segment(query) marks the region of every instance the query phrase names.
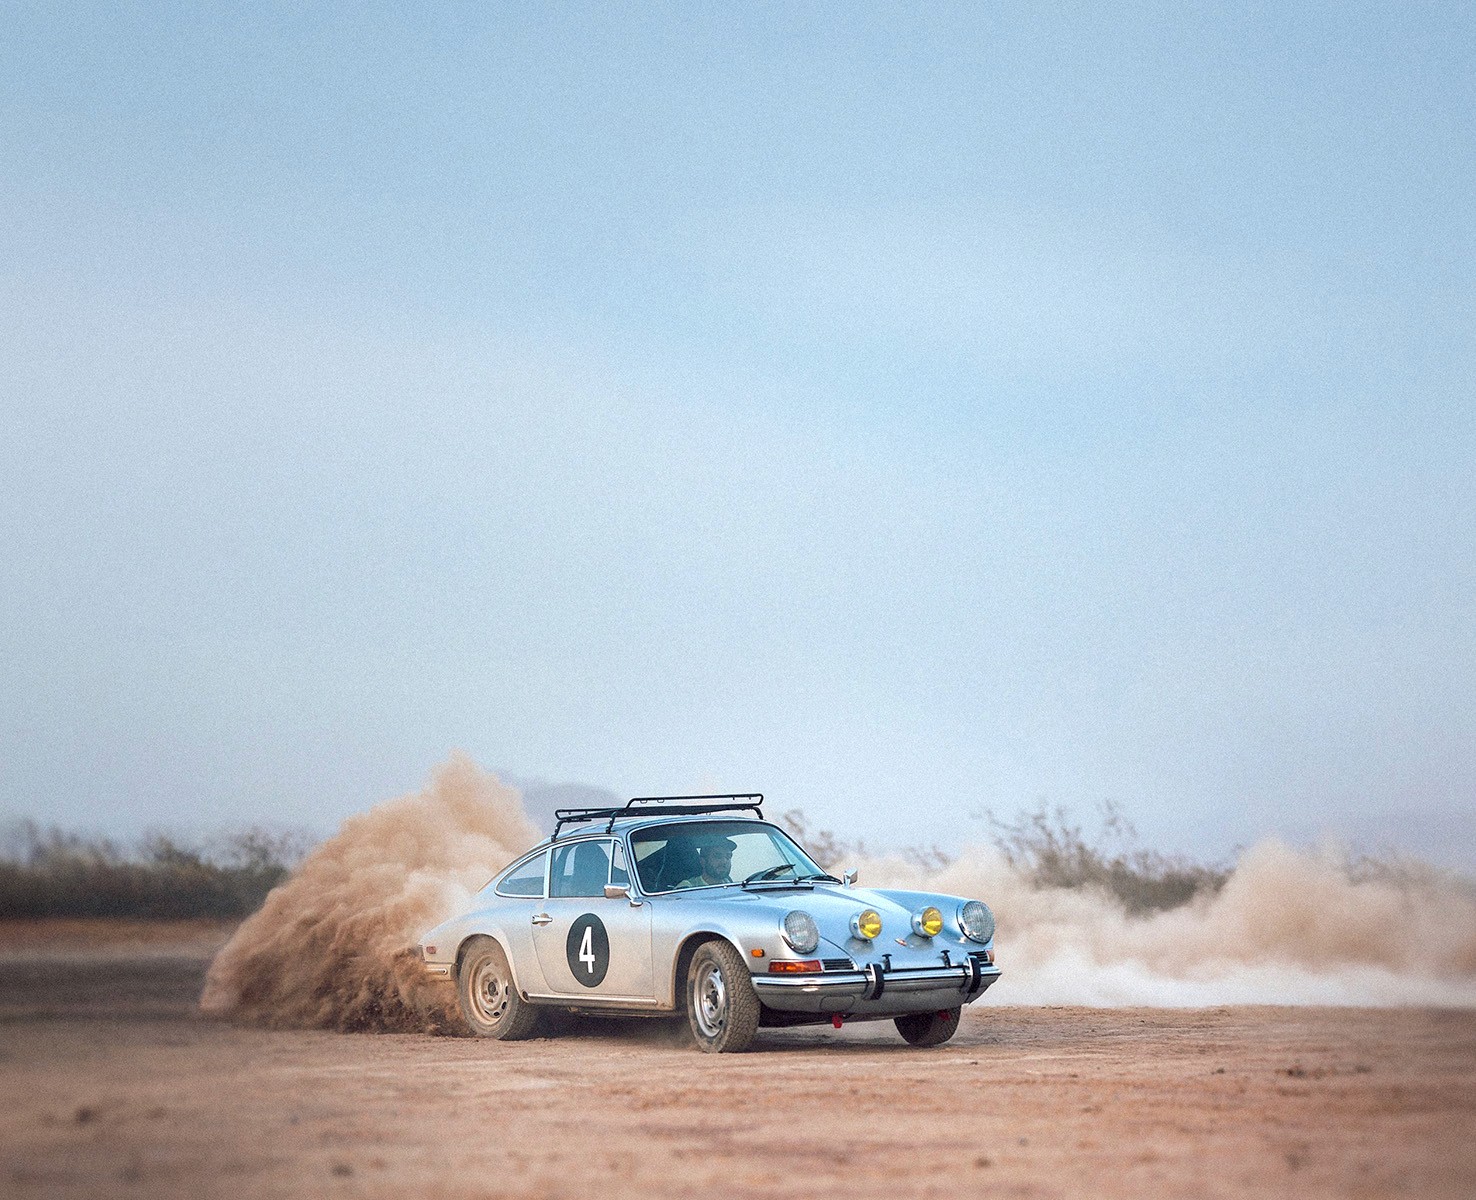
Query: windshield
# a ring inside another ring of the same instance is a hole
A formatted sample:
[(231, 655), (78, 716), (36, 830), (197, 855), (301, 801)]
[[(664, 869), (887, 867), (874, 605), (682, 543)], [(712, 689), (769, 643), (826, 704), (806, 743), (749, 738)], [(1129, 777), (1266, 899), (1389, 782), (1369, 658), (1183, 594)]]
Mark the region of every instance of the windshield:
[(825, 874), (781, 829), (754, 821), (724, 820), (707, 822), (691, 822), (641, 829), (631, 834), (631, 845), (642, 890), (648, 893), (717, 886), (766, 878), (784, 881)]

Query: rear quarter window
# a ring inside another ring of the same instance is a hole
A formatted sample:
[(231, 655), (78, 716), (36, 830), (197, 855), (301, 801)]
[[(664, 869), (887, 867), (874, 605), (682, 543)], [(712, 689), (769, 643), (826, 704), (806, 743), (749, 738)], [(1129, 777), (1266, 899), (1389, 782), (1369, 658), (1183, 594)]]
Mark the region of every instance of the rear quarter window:
[(544, 893), (545, 869), (548, 854), (542, 853), (516, 867), (496, 885), (495, 891), (497, 895), (519, 897), (542, 897)]

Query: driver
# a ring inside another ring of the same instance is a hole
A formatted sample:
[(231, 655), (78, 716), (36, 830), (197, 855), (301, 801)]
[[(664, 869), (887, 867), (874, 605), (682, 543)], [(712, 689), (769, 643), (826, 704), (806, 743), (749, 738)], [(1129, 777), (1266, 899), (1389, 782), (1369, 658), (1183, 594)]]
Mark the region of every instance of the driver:
[(678, 883), (677, 888), (713, 886), (732, 883), (730, 872), (733, 852), (736, 848), (736, 842), (719, 835), (702, 835), (695, 840), (700, 868), (700, 873)]

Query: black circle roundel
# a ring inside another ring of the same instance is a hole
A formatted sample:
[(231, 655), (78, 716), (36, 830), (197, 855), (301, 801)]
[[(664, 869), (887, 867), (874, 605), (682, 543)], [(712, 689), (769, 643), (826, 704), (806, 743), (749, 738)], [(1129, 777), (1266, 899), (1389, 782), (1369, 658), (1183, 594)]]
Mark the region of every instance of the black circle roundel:
[(573, 922), (566, 940), (566, 957), (575, 980), (586, 987), (597, 987), (606, 976), (609, 964), (609, 941), (607, 932), (599, 917), (587, 913)]

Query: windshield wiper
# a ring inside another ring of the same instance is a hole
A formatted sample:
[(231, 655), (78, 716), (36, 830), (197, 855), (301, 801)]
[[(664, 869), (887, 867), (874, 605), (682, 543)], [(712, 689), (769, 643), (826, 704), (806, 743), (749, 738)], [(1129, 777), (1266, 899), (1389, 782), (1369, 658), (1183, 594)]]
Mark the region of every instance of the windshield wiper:
[(796, 868), (794, 864), (786, 862), (752, 873), (741, 882), (745, 885), (754, 882), (775, 879), (779, 873), (787, 870), (793, 872)]
[(827, 881), (837, 883), (843, 882), (842, 880), (830, 874), (823, 872), (802, 876), (798, 876), (796, 880), (802, 882)]

